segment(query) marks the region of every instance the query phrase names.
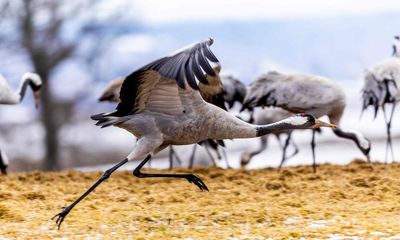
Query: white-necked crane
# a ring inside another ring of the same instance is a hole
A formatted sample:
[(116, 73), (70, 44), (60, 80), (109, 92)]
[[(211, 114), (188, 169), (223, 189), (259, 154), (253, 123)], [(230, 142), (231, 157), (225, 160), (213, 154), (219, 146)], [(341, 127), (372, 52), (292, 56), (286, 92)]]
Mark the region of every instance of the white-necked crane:
[[(392, 161), (394, 161), (394, 155), (391, 137), (391, 124), (396, 104), (400, 99), (400, 91), (399, 87), (400, 81), (400, 58), (396, 57), (392, 57), (377, 64), (370, 69), (365, 70), (364, 83), (362, 90), (362, 97), (363, 101), (362, 112), (370, 106), (374, 107), (374, 116), (376, 117), (379, 109), (382, 109), (386, 124), (387, 132), (387, 138), (385, 162), (387, 162), (389, 148), (391, 151)], [(386, 112), (386, 105), (392, 106), (388, 116)]]
[(169, 174), (145, 173), (140, 170), (154, 154), (171, 145), (181, 145), (194, 144), (209, 139), (218, 140), (240, 138), (253, 138), (284, 129), (306, 129), (320, 127), (335, 127), (334, 125), (320, 121), (309, 114), (300, 114), (269, 125), (253, 125), (240, 120), (224, 110), (205, 101), (199, 92), (198, 81), (208, 85), (205, 74), (216, 75), (211, 64), (219, 64), (218, 60), (208, 47), (214, 42), (211, 38), (205, 41), (195, 43), (166, 57), (154, 61), (140, 68), (125, 78), (120, 93), (120, 101), (115, 112), (96, 114), (91, 118), (97, 121), (97, 125), (102, 127), (115, 126), (127, 130), (138, 138), (134, 148), (125, 159), (106, 171), (91, 187), (71, 204), (54, 216), (59, 227), (69, 213), (76, 205), (120, 167), (130, 161), (145, 159), (133, 170), (133, 175), (140, 178), (158, 177), (167, 178), (179, 178), (184, 179), (196, 185), (201, 191), (209, 190), (200, 178), (192, 174)]
[[(332, 81), (326, 78), (312, 75), (298, 74), (283, 74), (276, 71), (271, 71), (260, 77), (251, 84), (245, 99), (243, 109), (251, 109), (257, 106), (273, 106), (280, 107), (286, 110), (294, 113), (305, 112), (309, 113), (317, 117), (321, 117), (327, 115), (332, 124), (339, 125), (345, 108), (346, 101), (343, 89), (338, 85)], [(370, 159), (369, 154), (371, 147), (370, 141), (357, 131), (344, 130), (338, 127), (332, 130), (338, 137), (352, 140), (366, 157), (370, 164)], [(314, 129), (312, 133), (312, 138), (311, 143), (313, 159), (313, 170), (316, 171), (315, 150), (315, 136), (316, 130)]]
[[(264, 108), (257, 107), (252, 110), (250, 123), (258, 125), (263, 125), (273, 123), (289, 117), (294, 114), (281, 108), (264, 107)], [(275, 135), (282, 149), (282, 156), (280, 164), (278, 169), (281, 169), (286, 159), (290, 158), (296, 155), (299, 151), (297, 146), (291, 137), (292, 131), (290, 130), (284, 130), (282, 131), (277, 131), (271, 134)], [(267, 147), (268, 138), (269, 134), (260, 137), (260, 144), (258, 148), (254, 150), (243, 152), (241, 156), (241, 167), (245, 167), (255, 155), (259, 154), (264, 151)], [(288, 147), (290, 142), (294, 148), (294, 152), (288, 156), (286, 156), (286, 152)], [(286, 138), (282, 146), (280, 135), (286, 135)]]
[[(35, 105), (37, 108), (39, 103), (40, 97), (40, 89), (42, 85), (42, 81), (38, 74), (28, 72), (23, 75), (20, 82), (20, 85), (17, 91), (12, 91), (6, 79), (0, 74), (0, 104), (11, 105), (19, 104), (23, 99), (27, 90), (28, 86), (32, 89), (35, 103)], [(6, 174), (6, 170), (8, 166), (9, 162), (7, 157), (4, 152), (5, 151), (0, 151), (0, 171), (4, 174)]]

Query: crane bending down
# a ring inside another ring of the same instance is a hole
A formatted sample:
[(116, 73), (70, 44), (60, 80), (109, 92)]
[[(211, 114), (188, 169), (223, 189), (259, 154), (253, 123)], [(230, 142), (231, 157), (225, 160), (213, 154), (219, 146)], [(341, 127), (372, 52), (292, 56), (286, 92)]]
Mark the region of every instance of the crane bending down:
[[(391, 136), (391, 124), (397, 102), (400, 102), (400, 57), (392, 57), (377, 64), (370, 69), (365, 70), (364, 83), (362, 90), (362, 95), (363, 103), (362, 112), (370, 106), (374, 107), (374, 115), (377, 116), (379, 109), (382, 109), (386, 124), (387, 132), (387, 139), (385, 161), (386, 163), (388, 160), (388, 153), (390, 148), (392, 160), (394, 162), (394, 155)], [(390, 112), (387, 115), (386, 108), (387, 105), (391, 106)]]
[(134, 148), (126, 158), (105, 172), (87, 191), (59, 213), (54, 216), (58, 228), (69, 213), (76, 205), (120, 167), (130, 161), (145, 159), (133, 170), (133, 175), (140, 178), (160, 177), (185, 179), (194, 184), (202, 191), (209, 189), (200, 178), (192, 174), (169, 174), (145, 173), (140, 170), (153, 155), (170, 145), (179, 145), (194, 144), (207, 139), (214, 139), (218, 140), (238, 138), (252, 138), (264, 135), (281, 129), (301, 129), (336, 126), (321, 121), (308, 114), (300, 114), (273, 124), (265, 125), (253, 125), (240, 120), (218, 107), (204, 101), (198, 90), (198, 81), (207, 84), (204, 73), (215, 77), (215, 73), (210, 63), (218, 64), (218, 60), (208, 47), (214, 42), (211, 38), (205, 41), (193, 44), (171, 55), (152, 62), (135, 71), (127, 77), (123, 83), (120, 94), (120, 101), (116, 111), (92, 116), (99, 126), (105, 127), (110, 126), (116, 126), (124, 129), (135, 135), (138, 139)]
[[(37, 74), (28, 72), (23, 75), (20, 82), (20, 85), (17, 91), (12, 91), (6, 79), (0, 74), (0, 104), (11, 105), (19, 104), (23, 99), (25, 95), (28, 85), (32, 90), (36, 107), (38, 107), (39, 102), (40, 98), (40, 91), (42, 84), (41, 78)], [(7, 156), (6, 157), (5, 152), (0, 150), (0, 171), (4, 174), (6, 174), (9, 163)]]
[[(289, 117), (294, 114), (292, 113), (280, 108), (273, 108), (269, 107), (267, 108), (254, 108), (251, 114), (251, 123), (258, 124), (256, 125), (268, 124), (279, 121)], [(290, 130), (284, 130), (282, 131), (277, 131), (271, 134), (275, 135), (282, 149), (282, 156), (279, 168), (282, 168), (284, 162), (298, 153), (299, 149), (291, 137), (292, 131)], [(243, 152), (241, 156), (241, 167), (245, 167), (255, 155), (259, 154), (267, 148), (268, 135), (260, 136), (260, 146), (255, 150)], [(294, 152), (288, 156), (286, 154), (287, 149), (290, 143), (291, 143), (294, 148)], [(281, 143), (281, 135), (286, 135), (283, 146)]]
[[(284, 74), (274, 71), (270, 71), (259, 78), (251, 84), (245, 99), (243, 109), (251, 109), (257, 106), (277, 106), (294, 113), (305, 112), (309, 113), (317, 117), (321, 117), (327, 115), (332, 124), (339, 125), (345, 108), (345, 95), (343, 89), (330, 80), (322, 77), (310, 75), (296, 74)], [(332, 130), (338, 137), (352, 140), (366, 157), (370, 164), (370, 159), (369, 154), (371, 146), (370, 141), (359, 132), (344, 130), (338, 127)], [(313, 158), (313, 170), (316, 171), (315, 150), (315, 136), (316, 130), (313, 130), (311, 143)]]
[[(106, 87), (98, 100), (100, 102), (111, 102), (118, 103), (120, 102), (120, 98), (119, 98), (122, 85), (125, 78), (119, 78), (112, 80)], [(172, 146), (170, 146), (169, 149), (169, 169), (173, 169), (173, 162), (174, 156), (179, 165), (183, 164), (179, 157), (174, 150)]]

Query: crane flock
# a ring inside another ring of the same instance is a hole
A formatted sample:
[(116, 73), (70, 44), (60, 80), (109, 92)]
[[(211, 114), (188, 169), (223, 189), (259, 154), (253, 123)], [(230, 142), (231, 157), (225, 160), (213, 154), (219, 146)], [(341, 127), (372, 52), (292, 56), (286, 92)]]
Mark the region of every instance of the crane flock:
[[(140, 161), (132, 173), (137, 178), (168, 178), (183, 179), (193, 184), (201, 191), (209, 191), (207, 185), (196, 175), (189, 173), (145, 173), (142, 168), (156, 154), (169, 147), (169, 160), (171, 169), (174, 156), (178, 163), (183, 163), (171, 146), (195, 144), (189, 165), (193, 166), (196, 144), (211, 148), (218, 154), (221, 147), (225, 147), (224, 140), (232, 140), (238, 138), (260, 138), (261, 144), (257, 150), (243, 152), (240, 159), (241, 167), (246, 166), (254, 156), (266, 148), (268, 135), (275, 135), (278, 139), (283, 151), (279, 169), (288, 159), (298, 153), (299, 148), (291, 137), (294, 130), (304, 130), (308, 129), (312, 130), (311, 142), (313, 171), (317, 170), (315, 134), (323, 127), (330, 128), (337, 137), (351, 140), (370, 164), (371, 141), (358, 131), (341, 128), (341, 121), (346, 105), (346, 98), (343, 88), (329, 78), (308, 74), (286, 73), (270, 71), (260, 76), (247, 87), (241, 81), (230, 75), (220, 75), (221, 67), (219, 61), (210, 48), (214, 41), (210, 38), (204, 41), (194, 43), (172, 54), (149, 63), (138, 69), (127, 76), (111, 81), (98, 100), (110, 102), (117, 105), (115, 111), (96, 114), (90, 117), (100, 128), (115, 127), (123, 129), (135, 136), (137, 140), (129, 154), (122, 160), (106, 171), (91, 187), (54, 217), (59, 228), (72, 209), (104, 181), (109, 178), (114, 171), (129, 162)], [(396, 104), (400, 99), (400, 93), (398, 87), (400, 79), (400, 39), (397, 35), (394, 40), (392, 57), (372, 67), (365, 71), (365, 81), (362, 90), (362, 111), (372, 106), (377, 114), (380, 108), (385, 116), (387, 130), (386, 162), (390, 149), (393, 162), (394, 158), (391, 136), (391, 123)], [(34, 73), (25, 73), (22, 78), (19, 90), (11, 91), (6, 79), (0, 75), (0, 104), (17, 104), (21, 102), (29, 85), (32, 90), (36, 107), (40, 100), (41, 77)], [(4, 150), (0, 150), (0, 172), (6, 175), (9, 162)], [(289, 157), (286, 151), (291, 144), (294, 150)], [(317, 118), (328, 116), (330, 124)], [(242, 117), (243, 111), (248, 111), (250, 118)], [(230, 113), (235, 107), (238, 111), (237, 116)], [(282, 145), (280, 140), (281, 136), (287, 136)], [(392, 106), (387, 115), (387, 104)], [(212, 154), (208, 154), (213, 162)]]

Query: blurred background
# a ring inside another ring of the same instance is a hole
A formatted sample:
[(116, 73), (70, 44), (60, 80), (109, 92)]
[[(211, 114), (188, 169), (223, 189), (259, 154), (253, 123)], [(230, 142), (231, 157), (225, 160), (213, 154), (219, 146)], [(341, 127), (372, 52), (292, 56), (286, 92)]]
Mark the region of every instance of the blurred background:
[[(372, 111), (359, 118), (361, 107), (360, 91), (362, 86), (364, 69), (392, 55), (392, 36), (400, 34), (400, 1), (380, 0), (328, 1), (308, 0), (297, 1), (249, 0), (204, 0), (200, 1), (158, 0), (118, 0), (114, 1), (70, 0), (0, 0), (0, 72), (9, 82), (15, 90), (24, 72), (35, 71), (43, 78), (44, 84), (40, 108), (36, 111), (30, 92), (22, 104), (14, 106), (0, 105), (0, 149), (6, 152), (11, 161), (10, 170), (55, 170), (74, 167), (97, 166), (118, 161), (128, 154), (136, 141), (129, 133), (117, 128), (100, 129), (89, 119), (90, 115), (115, 109), (115, 104), (98, 103), (97, 99), (108, 82), (116, 77), (125, 76), (150, 61), (170, 53), (190, 43), (212, 37), (216, 40), (212, 48), (222, 65), (222, 73), (232, 74), (247, 85), (262, 73), (272, 70), (315, 74), (331, 78), (345, 88), (348, 98), (348, 106), (342, 121), (343, 128), (359, 130), (373, 141), (372, 160), (384, 160), (385, 126), (381, 114), (374, 122)], [(335, 138), (330, 131), (325, 130), (318, 138), (317, 156), (318, 162), (346, 163), (362, 155), (352, 142)], [(300, 144), (301, 153), (287, 164), (292, 165), (312, 162), (309, 147), (311, 131), (295, 132), (294, 140)], [(238, 166), (240, 153), (259, 144), (257, 139), (229, 141), (226, 149), (231, 165)], [(277, 142), (271, 138), (270, 147), (265, 153), (256, 157), (249, 167), (276, 166), (281, 158)], [(396, 124), (400, 116), (396, 113), (393, 128), (395, 150), (400, 141), (400, 124)], [(158, 167), (168, 166), (163, 152), (153, 166)], [(188, 156), (187, 147), (178, 147), (178, 154), (185, 160)], [(209, 164), (205, 154), (200, 156), (197, 164)]]

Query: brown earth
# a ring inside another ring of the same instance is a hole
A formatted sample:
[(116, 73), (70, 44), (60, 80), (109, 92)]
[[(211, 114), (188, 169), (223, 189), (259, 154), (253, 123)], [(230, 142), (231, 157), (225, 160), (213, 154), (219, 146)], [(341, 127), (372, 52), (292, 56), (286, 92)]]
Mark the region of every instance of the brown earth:
[[(303, 166), (288, 168), (280, 172), (274, 169), (250, 170), (226, 170), (215, 168), (193, 170), (210, 187), (210, 192), (201, 192), (193, 185), (184, 180), (174, 179), (138, 179), (132, 176), (131, 172), (117, 172), (86, 199), (77, 206), (65, 220), (60, 231), (56, 227), (54, 221), (49, 220), (63, 207), (67, 205), (91, 185), (102, 174), (98, 172), (90, 173), (70, 171), (47, 173), (36, 172), (24, 173), (15, 173), (0, 177), (0, 238), (21, 239), (44, 239), (65, 237), (69, 239), (258, 239), (271, 238), (275, 239), (322, 238), (326, 239), (343, 236), (355, 236), (374, 239), (391, 237), (400, 240), (400, 164), (375, 164), (375, 170), (371, 171), (368, 165), (356, 160), (347, 166), (327, 165), (320, 166), (317, 174), (313, 174), (310, 167)], [(189, 172), (189, 170), (180, 169), (173, 171)], [(146, 170), (154, 172), (161, 170)]]

